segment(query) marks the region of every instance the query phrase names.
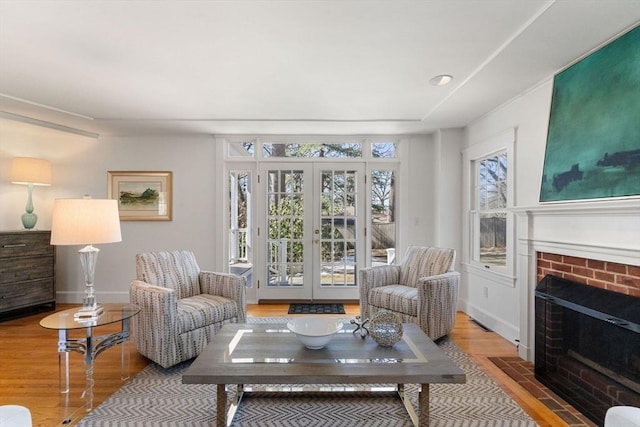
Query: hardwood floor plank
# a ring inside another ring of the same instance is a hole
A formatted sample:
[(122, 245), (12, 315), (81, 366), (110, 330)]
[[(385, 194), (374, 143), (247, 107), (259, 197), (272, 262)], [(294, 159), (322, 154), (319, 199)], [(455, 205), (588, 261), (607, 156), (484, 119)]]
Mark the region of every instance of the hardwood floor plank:
[[(58, 390), (58, 373), (57, 332), (40, 327), (39, 321), (53, 312), (46, 312), (0, 322), (0, 404), (16, 404), (28, 407), (32, 413), (33, 427), (49, 427), (59, 425), (62, 419), (64, 402)], [(514, 345), (493, 332), (487, 332), (474, 323), (463, 313), (459, 312), (450, 338), (463, 350), (468, 353), (497, 384), (509, 395), (542, 427), (560, 427), (568, 425), (491, 362), (488, 357), (517, 356)], [(123, 385), (120, 379), (120, 347), (116, 346), (99, 355), (95, 364), (94, 406), (98, 405)], [(72, 391), (71, 402), (79, 406), (80, 402), (79, 396), (84, 387), (84, 374), (82, 356), (71, 352), (70, 364)], [(288, 304), (257, 304), (248, 306), (248, 315), (258, 317), (288, 317)], [(150, 362), (140, 355), (133, 344), (129, 346), (131, 360), (131, 377), (142, 370)], [(358, 304), (345, 304), (346, 317), (354, 317), (359, 314)], [(117, 331), (120, 324), (101, 327), (96, 333), (100, 335)], [(73, 305), (58, 304), (57, 311), (74, 307)]]

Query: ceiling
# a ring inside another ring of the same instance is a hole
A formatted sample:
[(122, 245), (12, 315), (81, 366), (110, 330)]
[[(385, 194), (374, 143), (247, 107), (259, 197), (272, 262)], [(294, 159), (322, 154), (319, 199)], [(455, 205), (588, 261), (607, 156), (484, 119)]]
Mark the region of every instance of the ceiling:
[[(548, 80), (554, 73), (621, 32), (640, 22), (640, 0), (418, 0), (180, 1), (34, 1), (0, 0), (0, 117), (50, 123), (102, 135), (205, 134), (380, 134), (429, 133), (436, 129), (464, 126), (528, 89)], [(429, 79), (440, 74), (454, 75), (454, 80), (447, 86), (430, 86)]]

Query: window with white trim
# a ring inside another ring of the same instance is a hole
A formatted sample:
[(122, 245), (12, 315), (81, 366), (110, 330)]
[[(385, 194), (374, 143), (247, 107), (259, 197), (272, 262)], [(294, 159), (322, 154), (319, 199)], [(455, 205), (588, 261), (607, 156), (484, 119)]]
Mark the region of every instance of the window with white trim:
[(515, 286), (515, 236), (514, 227), (515, 221), (512, 209), (516, 202), (514, 187), (515, 163), (516, 128), (510, 128), (472, 145), (463, 151), (463, 161), (465, 165), (463, 172), (463, 208), (467, 215), (467, 219), (463, 225), (463, 238), (465, 242), (463, 249), (462, 259), (469, 269), (470, 274), (488, 274), (497, 283), (507, 286)]
[(505, 150), (473, 161), (474, 179), (474, 199), (472, 214), (473, 233), (472, 248), (472, 261), (482, 264), (486, 268), (492, 268), (507, 269), (507, 246), (508, 238), (507, 234), (508, 198), (507, 190), (508, 186), (507, 176), (508, 166), (507, 152)]

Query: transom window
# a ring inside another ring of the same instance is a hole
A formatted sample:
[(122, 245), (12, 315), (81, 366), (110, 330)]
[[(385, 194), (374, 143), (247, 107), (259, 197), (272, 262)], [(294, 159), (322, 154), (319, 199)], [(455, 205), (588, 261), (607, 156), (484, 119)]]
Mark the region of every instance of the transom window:
[(362, 143), (274, 143), (266, 142), (262, 144), (263, 148), (263, 155), (265, 158), (274, 157), (280, 157), (289, 158), (293, 157), (300, 158), (362, 158)]

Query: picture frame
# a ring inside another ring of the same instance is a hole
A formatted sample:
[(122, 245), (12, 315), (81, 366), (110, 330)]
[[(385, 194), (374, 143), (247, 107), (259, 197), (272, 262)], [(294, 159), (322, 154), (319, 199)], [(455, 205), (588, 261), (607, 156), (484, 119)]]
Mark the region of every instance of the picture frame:
[(119, 215), (121, 221), (172, 221), (172, 172), (168, 171), (108, 171), (108, 198), (118, 200)]

